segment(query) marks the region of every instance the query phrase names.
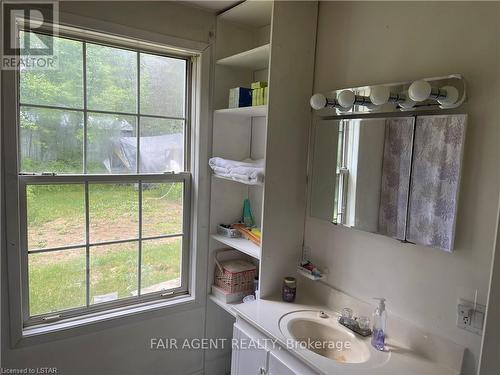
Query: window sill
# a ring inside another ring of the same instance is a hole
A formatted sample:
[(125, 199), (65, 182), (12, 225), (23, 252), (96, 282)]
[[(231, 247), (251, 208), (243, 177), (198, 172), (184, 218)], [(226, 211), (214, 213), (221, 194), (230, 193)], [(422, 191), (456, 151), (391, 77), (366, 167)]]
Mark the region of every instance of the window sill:
[(50, 323), (27, 327), (23, 329), (21, 340), (17, 343), (16, 347), (22, 347), (43, 342), (66, 338), (77, 335), (89, 333), (126, 323), (131, 323), (144, 320), (144, 315), (150, 313), (152, 318), (159, 315), (171, 314), (198, 307), (194, 297), (189, 295), (165, 300), (152, 302), (109, 310), (104, 312), (96, 313)]

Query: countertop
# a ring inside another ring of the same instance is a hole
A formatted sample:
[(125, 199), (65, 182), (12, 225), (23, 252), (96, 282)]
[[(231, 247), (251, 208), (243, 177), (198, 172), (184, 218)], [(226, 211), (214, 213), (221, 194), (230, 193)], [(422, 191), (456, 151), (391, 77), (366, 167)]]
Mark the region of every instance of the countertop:
[[(394, 339), (388, 339), (386, 343), (390, 352), (387, 360), (376, 367), (364, 368), (362, 364), (344, 364), (327, 359), (307, 350), (288, 348), (287, 351), (298, 358), (320, 374), (333, 375), (337, 374), (348, 375), (367, 374), (372, 375), (392, 375), (396, 374), (413, 375), (459, 375), (460, 373), (436, 361), (426, 357), (400, 344)], [(326, 307), (310, 301), (299, 303), (288, 303), (277, 300), (268, 300), (260, 299), (255, 301), (234, 306), (236, 315), (249, 323), (269, 337), (286, 347), (287, 338), (280, 332), (279, 321), (282, 316), (291, 312), (301, 310), (320, 310), (338, 313)]]

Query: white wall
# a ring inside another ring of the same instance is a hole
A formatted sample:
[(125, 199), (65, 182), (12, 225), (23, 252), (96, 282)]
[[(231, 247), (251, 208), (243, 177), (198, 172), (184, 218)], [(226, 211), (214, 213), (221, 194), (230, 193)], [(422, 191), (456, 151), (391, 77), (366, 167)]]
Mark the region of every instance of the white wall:
[[(38, 344), (18, 349), (10, 349), (8, 334), (2, 336), (2, 367), (11, 368), (40, 367), (44, 366), (57, 367), (60, 374), (77, 375), (99, 374), (107, 375), (168, 374), (177, 375), (197, 373), (203, 369), (203, 354), (202, 350), (192, 351), (150, 351), (150, 341), (151, 337), (198, 338), (204, 336), (205, 313), (204, 305), (206, 293), (204, 279), (202, 286), (198, 283), (196, 290), (202, 301), (191, 309), (171, 314), (166, 310), (146, 314), (137, 318), (129, 318), (106, 325), (105, 329), (84, 334), (77, 334), (67, 338)], [(191, 41), (209, 43), (210, 39), (209, 32), (213, 31), (216, 15), (194, 8), (188, 7), (171, 2), (144, 2), (63, 2), (60, 7), (61, 11), (97, 20), (94, 24), (106, 25), (103, 21), (136, 29)], [(2, 318), (8, 315), (7, 292), (5, 278), (2, 281)], [(197, 234), (208, 232), (208, 213), (201, 221)], [(200, 146), (202, 155), (206, 155), (209, 141), (206, 130), (202, 140), (206, 143)], [(202, 196), (201, 208), (208, 200), (204, 191), (198, 185), (197, 190)], [(8, 331), (8, 320), (2, 319), (2, 332)], [(202, 278), (205, 279), (206, 264), (200, 267)], [(204, 107), (208, 109), (208, 98), (200, 98)], [(208, 127), (209, 121), (204, 117), (203, 122), (204, 129)], [(200, 251), (200, 259), (206, 260), (205, 251)], [(6, 265), (2, 262), (2, 278), (5, 274)], [(2, 260), (5, 261), (5, 252), (2, 248)], [(202, 185), (208, 181), (205, 175)], [(208, 242), (208, 233), (203, 242)], [(110, 25), (110, 29), (120, 30)], [(89, 26), (84, 23), (78, 26)], [(204, 162), (202, 168), (207, 168)], [(199, 251), (204, 249), (201, 245)]]
[(499, 154), (500, 131), (498, 102), (500, 98), (499, 71), (499, 31), (500, 3), (446, 2), (322, 2), (320, 6), (314, 92), (324, 92), (339, 88), (409, 80), (461, 72), (467, 80), (470, 100), (461, 111), (470, 115), (465, 153), (462, 187), (459, 205), (455, 253), (450, 254), (434, 249), (405, 244), (377, 235), (336, 227), (330, 223), (309, 217), (306, 222), (306, 245), (311, 246), (313, 259), (329, 268), (328, 283), (349, 294), (368, 301), (373, 296), (386, 296), (390, 311), (468, 347), (464, 374), (472, 374), (477, 361), (481, 337), (455, 327), (457, 297), (472, 298), (473, 290), (478, 288), (480, 301), (485, 302), (487, 291), (495, 232), (498, 196), (500, 183)]
[(215, 15), (205, 10), (184, 5), (174, 1), (60, 1), (60, 12), (76, 14), (80, 16), (88, 17), (143, 30), (194, 41), (209, 42), (209, 32), (213, 32), (215, 21)]

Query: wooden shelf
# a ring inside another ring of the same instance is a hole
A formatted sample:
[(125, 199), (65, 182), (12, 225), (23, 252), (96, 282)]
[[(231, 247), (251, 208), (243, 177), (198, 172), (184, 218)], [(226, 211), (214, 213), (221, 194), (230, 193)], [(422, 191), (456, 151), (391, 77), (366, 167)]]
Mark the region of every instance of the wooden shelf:
[(271, 45), (267, 44), (262, 46), (220, 59), (215, 62), (219, 65), (227, 66), (237, 68), (241, 68), (254, 70), (254, 71), (268, 68), (269, 62), (270, 46)]
[(260, 117), (267, 116), (267, 105), (262, 105), (258, 106), (253, 106), (234, 108), (221, 109), (215, 110), (215, 114), (224, 114), (235, 115), (243, 117)]
[(212, 174), (213, 178), (232, 182), (250, 186), (263, 186), (263, 183), (261, 182), (246, 182), (239, 180), (233, 179), (229, 177), (221, 176), (216, 174)]
[(260, 255), (261, 251), (260, 247), (248, 240), (243, 238), (229, 238), (221, 235), (215, 234), (211, 234), (211, 238), (217, 241), (230, 247), (246, 254), (256, 259), (260, 259)]
[(233, 305), (234, 306), (240, 303), (226, 303), (220, 300), (213, 295), (211, 294), (208, 295), (208, 296), (210, 300), (211, 300), (217, 305), (227, 312), (231, 315), (235, 317), (236, 317), (236, 314), (233, 309)]

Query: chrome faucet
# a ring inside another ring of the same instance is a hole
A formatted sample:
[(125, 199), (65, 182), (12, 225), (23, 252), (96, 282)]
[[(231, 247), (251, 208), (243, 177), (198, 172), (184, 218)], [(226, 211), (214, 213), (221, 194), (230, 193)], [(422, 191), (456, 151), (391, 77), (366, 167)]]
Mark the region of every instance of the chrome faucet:
[(370, 322), (369, 318), (362, 316), (358, 317), (354, 317), (352, 309), (348, 308), (344, 308), (342, 311), (342, 315), (338, 318), (339, 325), (340, 324), (363, 337), (369, 337), (372, 333), (370, 326)]

